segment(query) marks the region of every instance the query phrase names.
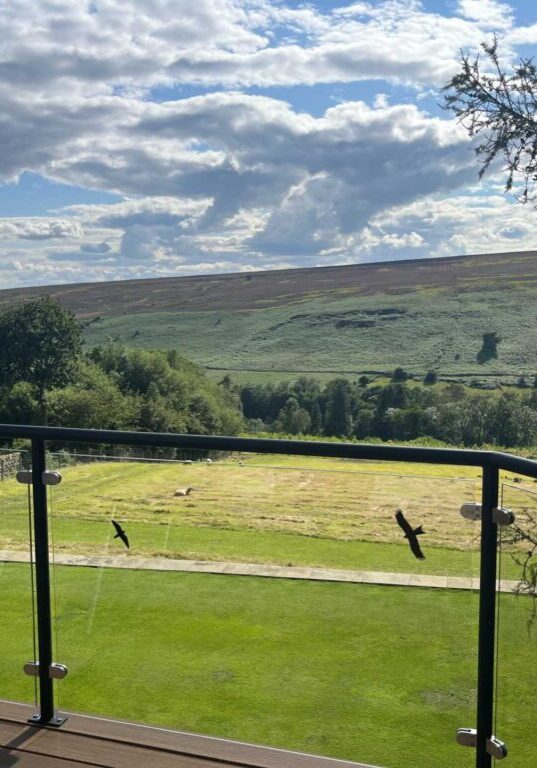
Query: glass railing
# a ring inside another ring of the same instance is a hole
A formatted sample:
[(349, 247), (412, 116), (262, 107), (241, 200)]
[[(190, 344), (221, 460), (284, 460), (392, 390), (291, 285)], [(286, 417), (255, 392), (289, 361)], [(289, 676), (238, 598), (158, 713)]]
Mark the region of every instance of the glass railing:
[[(23, 674), (23, 667), (37, 659), (35, 627), (35, 586), (31, 562), (32, 558), (33, 520), (32, 485), (17, 481), (17, 474), (28, 466), (28, 458), (24, 451), (12, 449), (0, 450), (0, 590), (2, 609), (2, 651), (0, 655), (0, 689), (2, 698), (37, 704), (37, 681), (34, 676)], [(27, 667), (28, 672), (35, 671)]]
[[(476, 470), (372, 463), (332, 458), (239, 454), (211, 457), (202, 452), (178, 461), (78, 454), (65, 458), (61, 484), (49, 489), (50, 531), (54, 546), (53, 605), (57, 659), (70, 667), (68, 677), (57, 686), (59, 708), (139, 721), (178, 729), (380, 764), (390, 768), (411, 768), (434, 750), (438, 766), (468, 766), (469, 755), (452, 744), (457, 727), (473, 721), (478, 608), (479, 526), (460, 517), (461, 502), (479, 499), (480, 481)], [(394, 516), (399, 508), (412, 527), (423, 526), (425, 533), (419, 540), (425, 559), (416, 558)], [(409, 719), (420, 723), (420, 729), (407, 730)]]
[[(495, 736), (508, 743), (512, 765), (525, 766), (532, 749), (529, 708), (520, 713), (536, 680), (520, 681), (532, 655), (531, 634), (522, 643), (519, 625), (530, 626), (532, 599), (501, 592), (497, 604), (499, 654), (495, 654), (494, 613), (496, 565), (489, 555), (496, 539), (496, 506), (525, 506), (531, 487), (504, 479), (496, 499), (497, 470), (489, 453), (422, 449), (140, 435), (132, 446), (124, 434), (121, 449), (105, 444), (89, 450), (89, 431), (82, 432), (79, 443), (67, 442), (65, 429), (38, 433), (56, 439), (46, 457), (47, 472), (61, 472), (61, 482), (47, 482), (52, 660), (69, 668), (66, 678), (53, 680), (55, 710), (82, 712), (395, 768), (463, 768), (475, 764), (477, 747), (481, 768), (492, 764), (491, 724), (481, 726), (488, 732), (486, 747), (473, 735), (455, 737), (459, 728), (476, 728), (476, 713), (492, 718), (495, 690), (486, 691), (498, 664)], [(501, 526), (500, 571), (504, 590), (520, 577), (520, 565), (513, 558), (512, 528)], [(520, 459), (525, 469), (537, 475), (537, 465)], [(28, 488), (12, 482), (21, 500)], [(167, 446), (156, 454), (155, 444), (161, 437)], [(486, 491), (481, 515), (483, 463)], [(154, 444), (141, 453), (143, 439)], [(10, 522), (13, 537), (19, 528)]]
[(499, 572), (501, 588), (498, 592), (497, 611), (498, 652), (497, 689), (495, 728), (499, 737), (507, 743), (509, 751), (508, 762), (512, 768), (525, 768), (535, 762), (536, 748), (534, 739), (535, 729), (535, 693), (537, 685), (537, 487), (532, 478), (514, 476), (505, 480), (501, 487), (502, 506), (510, 508), (516, 516), (513, 525), (500, 529)]

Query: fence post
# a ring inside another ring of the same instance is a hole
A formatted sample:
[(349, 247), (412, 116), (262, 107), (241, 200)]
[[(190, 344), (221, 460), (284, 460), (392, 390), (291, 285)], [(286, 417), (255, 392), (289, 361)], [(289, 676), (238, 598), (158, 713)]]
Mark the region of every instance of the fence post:
[(482, 482), (481, 550), (480, 569), (479, 629), (478, 652), (477, 713), (476, 768), (490, 768), (492, 763), (491, 755), (487, 752), (487, 742), (493, 734), (494, 694), (495, 629), (497, 559), (497, 526), (493, 518), (493, 510), (498, 506), (499, 473), (497, 466), (483, 466)]
[(66, 718), (54, 717), (53, 681), (49, 674), (52, 661), (52, 641), (49, 563), (49, 546), (47, 508), (47, 491), (43, 481), (43, 473), (46, 468), (45, 443), (42, 438), (32, 437), (32, 480), (34, 523), (34, 541), (35, 579), (37, 610), (37, 624), (39, 667), (39, 712), (30, 721), (42, 725), (60, 726)]

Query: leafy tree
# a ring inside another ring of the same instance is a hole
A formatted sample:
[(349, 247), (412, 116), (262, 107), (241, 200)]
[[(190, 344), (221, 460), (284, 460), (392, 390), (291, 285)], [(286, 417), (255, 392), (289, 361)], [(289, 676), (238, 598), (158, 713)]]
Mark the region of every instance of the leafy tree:
[(138, 397), (122, 394), (112, 376), (108, 375), (97, 366), (84, 358), (79, 364), (72, 384), (66, 387), (52, 390), (47, 397), (49, 423), (60, 426), (108, 429), (131, 429), (139, 427), (140, 419), (140, 401)]
[(305, 434), (309, 432), (311, 424), (311, 420), (307, 411), (300, 407), (296, 398), (291, 397), (280, 411), (276, 424), (276, 428), (280, 431), (292, 434)]
[(475, 149), (477, 158), (481, 165), (479, 173), (480, 179), (496, 158), (505, 160), (507, 170), (506, 191), (511, 190), (516, 182), (520, 180), (522, 191), (518, 198), (523, 202), (535, 199), (535, 183), (537, 179), (537, 69), (532, 59), (522, 58), (510, 73), (502, 69), (496, 36), (491, 43), (481, 45), (485, 58), (477, 54), (472, 60), (469, 55), (463, 52), (460, 59), (461, 69), (444, 88), (444, 108), (453, 111), (470, 136), (480, 136), (480, 142)]
[(441, 409), (439, 417), (439, 437), (453, 444), (461, 444), (465, 446), (481, 445), (485, 443), (494, 442), (494, 425), (495, 410), (492, 398), (479, 396), (471, 396), (461, 401), (447, 404)]
[(382, 412), (389, 408), (404, 408), (408, 407), (410, 395), (410, 390), (405, 384), (399, 383), (393, 383), (382, 388), (377, 399), (377, 409)]
[(372, 435), (374, 429), (375, 411), (372, 407), (365, 406), (359, 410), (354, 420), (353, 431), (356, 438), (361, 439)]
[(358, 380), (358, 383), (360, 387), (366, 387), (369, 383), (369, 378), (365, 375), (361, 375)]
[(324, 430), (327, 436), (347, 437), (351, 434), (352, 428), (352, 391), (350, 383), (345, 379), (335, 379), (329, 383), (327, 397), (327, 401), (325, 417)]
[(424, 378), (423, 383), (426, 385), (433, 385), (437, 383), (438, 377), (436, 372), (432, 370), (428, 371)]
[(54, 387), (65, 386), (72, 380), (76, 370), (76, 362), (81, 353), (82, 341), (80, 326), (71, 312), (63, 308), (59, 302), (49, 296), (7, 310), (0, 315), (0, 374), (2, 382), (5, 386), (11, 386), (19, 381), (25, 381), (34, 386), (41, 419), (43, 423), (47, 423), (47, 413), (46, 402), (47, 392)]
[(310, 428), (312, 434), (317, 435), (321, 435), (323, 432), (323, 417), (319, 402), (320, 401), (315, 401), (311, 408), (310, 414), (311, 424)]
[(397, 367), (393, 372), (392, 377), (391, 376), (393, 382), (404, 382), (408, 380), (409, 376), (407, 372), (401, 367)]
[(35, 389), (30, 383), (20, 381), (13, 385), (13, 387), (4, 389), (0, 398), (0, 421), (3, 423), (26, 424), (32, 424), (39, 419), (39, 405), (36, 398)]
[(505, 395), (493, 401), (494, 407), (492, 418), (492, 437), (491, 441), (507, 447), (511, 447), (534, 444), (537, 434), (537, 413), (519, 398), (513, 395)]

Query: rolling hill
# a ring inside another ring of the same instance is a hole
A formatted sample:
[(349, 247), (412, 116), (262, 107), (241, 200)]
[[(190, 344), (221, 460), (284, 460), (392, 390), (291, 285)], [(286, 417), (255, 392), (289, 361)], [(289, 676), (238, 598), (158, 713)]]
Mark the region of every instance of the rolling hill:
[[(228, 371), (240, 381), (285, 378), (311, 372), (324, 378), (342, 374), (390, 371), (399, 364), (419, 375), (433, 368), (443, 377), (512, 379), (522, 374), (532, 377), (537, 371), (537, 251), (329, 267), (190, 277), (178, 277), (0, 290), (0, 304), (20, 302), (48, 294), (57, 298), (84, 322), (87, 341), (92, 345), (112, 338), (129, 346), (177, 349), (218, 376)], [(500, 338), (497, 357), (484, 362), (477, 362), (485, 332), (495, 332)]]

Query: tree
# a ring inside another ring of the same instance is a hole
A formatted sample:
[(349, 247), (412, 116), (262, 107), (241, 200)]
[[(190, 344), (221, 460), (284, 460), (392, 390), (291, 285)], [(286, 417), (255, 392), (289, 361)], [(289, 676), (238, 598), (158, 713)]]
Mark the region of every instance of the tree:
[(494, 332), (484, 332), (483, 337), (482, 346), (476, 355), (476, 359), (478, 363), (482, 364), (490, 360), (498, 357), (497, 347), (501, 340), (501, 338)]
[(352, 391), (350, 383), (344, 379), (333, 379), (327, 387), (328, 393), (324, 427), (325, 434), (329, 436), (347, 437), (351, 434), (352, 426)]
[(393, 372), (392, 377), (392, 381), (397, 382), (403, 382), (407, 381), (409, 377), (407, 372), (401, 367), (397, 367)]
[(75, 374), (77, 360), (82, 350), (82, 337), (80, 327), (73, 313), (63, 308), (59, 302), (49, 296), (45, 297), (7, 310), (0, 315), (0, 373), (2, 384), (9, 387), (19, 381), (24, 381), (34, 385), (40, 413), (40, 420), (46, 424), (47, 418), (46, 397), (49, 390), (54, 387), (67, 386)]
[(522, 188), (517, 198), (523, 202), (535, 199), (535, 186), (537, 179), (537, 69), (532, 59), (521, 58), (509, 74), (501, 68), (498, 41), (495, 36), (491, 44), (483, 43), (481, 47), (485, 55), (484, 60), (479, 54), (472, 59), (466, 52), (461, 54), (461, 71), (452, 78), (444, 88), (444, 108), (453, 111), (470, 136), (480, 136), (481, 140), (475, 150), (477, 158), (481, 165), (479, 177), (483, 176), (496, 158), (505, 160), (507, 168), (506, 190), (510, 191), (519, 180)]
[(428, 371), (424, 378), (423, 383), (426, 385), (432, 385), (436, 384), (438, 379), (437, 374), (435, 371), (431, 370), (429, 371)]
[(276, 428), (280, 431), (292, 434), (304, 434), (309, 431), (311, 424), (311, 420), (307, 411), (299, 406), (296, 398), (290, 397), (287, 402), (281, 410), (275, 423)]

